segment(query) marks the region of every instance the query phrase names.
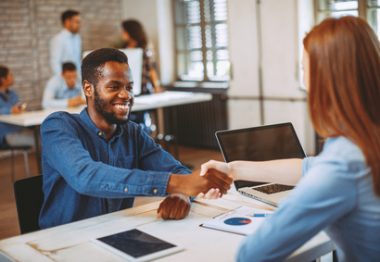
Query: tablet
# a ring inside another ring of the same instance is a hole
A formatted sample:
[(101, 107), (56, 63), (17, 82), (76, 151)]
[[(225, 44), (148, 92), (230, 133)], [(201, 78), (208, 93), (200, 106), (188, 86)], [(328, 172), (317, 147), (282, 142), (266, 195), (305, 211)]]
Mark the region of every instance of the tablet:
[(136, 229), (129, 230), (100, 238), (93, 241), (115, 254), (129, 261), (148, 261), (172, 254), (184, 249), (176, 245), (155, 237), (144, 232)]

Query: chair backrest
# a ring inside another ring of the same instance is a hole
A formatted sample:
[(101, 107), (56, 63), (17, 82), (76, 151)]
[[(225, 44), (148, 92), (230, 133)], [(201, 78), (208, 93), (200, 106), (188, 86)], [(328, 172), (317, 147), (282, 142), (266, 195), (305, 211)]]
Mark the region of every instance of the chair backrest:
[(19, 180), (14, 183), (14, 190), (20, 230), (22, 234), (32, 232), (40, 229), (38, 221), (39, 219), (39, 214), (42, 206), (43, 200), (42, 179), (42, 175), (36, 176)]

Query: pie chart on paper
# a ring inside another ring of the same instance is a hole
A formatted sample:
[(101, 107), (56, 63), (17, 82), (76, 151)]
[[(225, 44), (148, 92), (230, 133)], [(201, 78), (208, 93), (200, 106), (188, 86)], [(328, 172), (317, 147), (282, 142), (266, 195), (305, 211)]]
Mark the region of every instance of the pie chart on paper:
[(250, 224), (252, 221), (251, 219), (244, 217), (233, 217), (225, 220), (224, 221), (225, 224), (233, 226), (242, 226)]

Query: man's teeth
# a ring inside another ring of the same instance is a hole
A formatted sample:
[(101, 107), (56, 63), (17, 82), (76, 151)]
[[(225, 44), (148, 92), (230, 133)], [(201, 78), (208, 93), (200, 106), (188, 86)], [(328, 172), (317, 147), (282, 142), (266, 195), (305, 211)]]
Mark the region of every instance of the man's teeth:
[(128, 107), (128, 105), (116, 104), (115, 107), (119, 109), (126, 110)]

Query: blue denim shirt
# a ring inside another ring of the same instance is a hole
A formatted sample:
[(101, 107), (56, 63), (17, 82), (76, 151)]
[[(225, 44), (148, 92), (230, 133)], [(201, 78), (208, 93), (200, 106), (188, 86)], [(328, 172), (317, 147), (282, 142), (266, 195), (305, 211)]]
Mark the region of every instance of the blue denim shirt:
[(102, 133), (91, 120), (85, 108), (80, 114), (71, 114), (64, 112), (57, 112), (50, 115), (43, 123), (41, 127), (42, 145), (42, 160), (44, 201), (40, 215), (39, 223), (41, 228), (45, 228), (67, 223), (127, 208), (133, 206), (133, 196), (165, 196), (169, 177), (171, 173), (184, 174), (190, 173), (190, 171), (163, 149), (136, 124), (130, 121), (123, 125), (119, 125), (114, 135), (110, 140), (106, 141)]
[(304, 176), (288, 198), (281, 203), (279, 209), (252, 235), (246, 238), (239, 251), (237, 261), (282, 261), (295, 250), (323, 229), (334, 242), (337, 248), (339, 261), (379, 261), (380, 255), (380, 198), (374, 194), (371, 172), (367, 165), (362, 150), (345, 137), (339, 137), (327, 140), (322, 153), (318, 157), (305, 158), (303, 162), (303, 172)]
[[(19, 102), (19, 98), (17, 94), (12, 90), (8, 90), (6, 93), (0, 92), (0, 114), (11, 114), (11, 110), (13, 106)], [(19, 131), (23, 128), (14, 125), (3, 123), (0, 122), (0, 144), (2, 143), (4, 139), (6, 134)]]

